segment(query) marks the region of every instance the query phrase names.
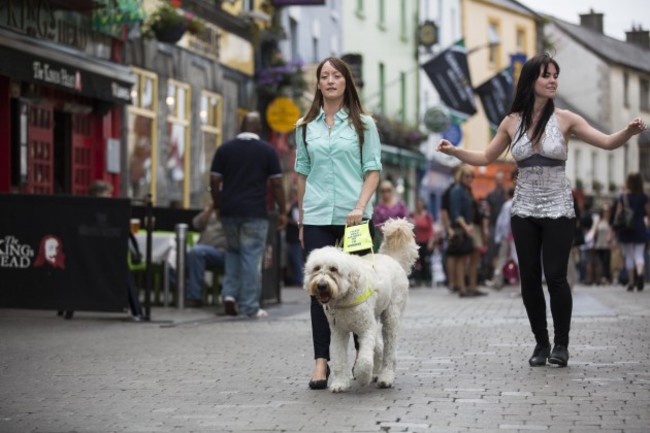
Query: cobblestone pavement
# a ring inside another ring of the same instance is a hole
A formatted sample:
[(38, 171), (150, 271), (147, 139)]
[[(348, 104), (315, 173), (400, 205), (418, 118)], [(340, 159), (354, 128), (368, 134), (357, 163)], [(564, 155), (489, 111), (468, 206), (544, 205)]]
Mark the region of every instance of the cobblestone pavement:
[(151, 323), (132, 323), (121, 314), (76, 313), (74, 320), (64, 320), (49, 311), (0, 310), (0, 433), (51, 432), (446, 432), (650, 432), (650, 292), (627, 293), (619, 286), (578, 286), (575, 290), (569, 366), (532, 368), (526, 364), (534, 345), (520, 297), (513, 286), (480, 298), (457, 298), (443, 288), (412, 288), (398, 350), (398, 371), (395, 388), (386, 390), (355, 385), (347, 394), (308, 390), (307, 384), (312, 366), (311, 334), (306, 293), (296, 288), (283, 288), (283, 304), (269, 307), (270, 319), (258, 321), (226, 318), (209, 309), (154, 309)]

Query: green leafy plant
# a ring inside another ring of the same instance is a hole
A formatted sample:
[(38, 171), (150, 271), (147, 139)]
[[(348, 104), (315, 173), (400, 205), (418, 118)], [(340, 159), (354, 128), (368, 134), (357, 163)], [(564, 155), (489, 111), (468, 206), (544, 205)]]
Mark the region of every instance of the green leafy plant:
[(180, 38), (185, 31), (189, 31), (193, 33), (198, 34), (205, 30), (205, 25), (203, 21), (192, 14), (181, 10), (180, 8), (181, 4), (179, 0), (174, 1), (165, 1), (149, 15), (145, 23), (145, 35), (159, 37), (164, 32), (173, 31), (177, 32)]

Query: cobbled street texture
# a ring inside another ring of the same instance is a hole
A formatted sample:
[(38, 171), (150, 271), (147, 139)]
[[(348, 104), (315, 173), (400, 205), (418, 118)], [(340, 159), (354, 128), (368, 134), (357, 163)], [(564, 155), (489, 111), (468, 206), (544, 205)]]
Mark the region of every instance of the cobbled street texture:
[(271, 318), (257, 321), (228, 318), (209, 309), (153, 308), (151, 323), (133, 323), (123, 314), (77, 312), (73, 320), (64, 320), (51, 311), (0, 310), (0, 433), (198, 432), (519, 432), (638, 433), (650, 431), (650, 292), (629, 293), (619, 286), (576, 286), (568, 368), (529, 367), (527, 361), (535, 345), (516, 286), (478, 298), (458, 298), (443, 288), (412, 288), (398, 346), (398, 372), (394, 389), (354, 386), (345, 394), (309, 390), (307, 384), (313, 366), (308, 294), (297, 288), (283, 288), (283, 304), (267, 306)]

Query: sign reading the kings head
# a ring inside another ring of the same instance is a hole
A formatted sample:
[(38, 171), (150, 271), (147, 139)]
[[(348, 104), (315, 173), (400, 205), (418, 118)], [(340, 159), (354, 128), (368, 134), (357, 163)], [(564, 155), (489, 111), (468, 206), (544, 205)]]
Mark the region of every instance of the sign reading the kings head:
[(81, 72), (77, 71), (71, 71), (65, 67), (52, 67), (49, 63), (36, 60), (33, 63), (33, 80), (57, 85), (80, 91), (82, 90)]
[(0, 0), (0, 25), (36, 38), (50, 40), (102, 58), (109, 58), (111, 53), (103, 53), (107, 50), (94, 49), (95, 45), (110, 45), (110, 37), (93, 30), (89, 18), (80, 13), (57, 10), (50, 0)]

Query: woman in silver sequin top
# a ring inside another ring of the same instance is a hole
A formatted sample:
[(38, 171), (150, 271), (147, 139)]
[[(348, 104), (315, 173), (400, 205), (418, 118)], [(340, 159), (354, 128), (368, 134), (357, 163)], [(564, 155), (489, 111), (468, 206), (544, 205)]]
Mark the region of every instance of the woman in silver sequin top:
[[(511, 109), (500, 125), (494, 138), (484, 151), (473, 151), (454, 147), (448, 140), (441, 140), (438, 146), (439, 151), (456, 157), (466, 163), (479, 166), (488, 165), (509, 150), (517, 163), (519, 173), (511, 213), (511, 225), (519, 261), (522, 297), (536, 342), (535, 348), (529, 362), (530, 366), (543, 366), (548, 362), (565, 367), (569, 359), (568, 347), (572, 308), (571, 290), (567, 281), (567, 265), (574, 235), (575, 215), (570, 185), (565, 172), (568, 137), (573, 135), (582, 141), (602, 149), (611, 150), (619, 148), (633, 136), (645, 130), (647, 124), (638, 117), (620, 131), (607, 135), (590, 126), (582, 117), (570, 111), (556, 108), (553, 101), (558, 87), (559, 65), (549, 55), (543, 54), (529, 59), (522, 68)], [(546, 278), (554, 327), (554, 346), (551, 352), (546, 316), (546, 304), (542, 284), (542, 268)]]

